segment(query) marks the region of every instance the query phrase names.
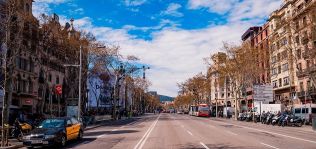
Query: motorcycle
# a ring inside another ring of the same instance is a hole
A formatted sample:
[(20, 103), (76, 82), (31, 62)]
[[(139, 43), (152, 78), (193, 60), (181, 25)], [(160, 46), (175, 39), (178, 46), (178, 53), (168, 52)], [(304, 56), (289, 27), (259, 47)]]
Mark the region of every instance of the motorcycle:
[(288, 125), (288, 122), (289, 116), (290, 115), (286, 114), (285, 115), (281, 122), (281, 126), (283, 127)]
[(271, 123), (272, 119), (272, 117), (275, 115), (271, 113), (269, 113), (266, 119), (266, 120), (265, 124), (269, 125)]
[(275, 115), (272, 119), (271, 123), (274, 127), (275, 124), (277, 124), (281, 117), (281, 115)]
[(293, 126), (301, 127), (303, 125), (304, 121), (301, 117), (296, 117), (298, 116), (291, 115), (289, 120), (288, 125)]
[(263, 113), (261, 116), (261, 122), (263, 125), (266, 121), (267, 116), (268, 114), (267, 113)]
[(16, 138), (18, 141), (22, 141), (23, 137), (23, 134), (22, 129), (21, 129), (14, 127), (11, 132), (11, 136), (12, 138)]

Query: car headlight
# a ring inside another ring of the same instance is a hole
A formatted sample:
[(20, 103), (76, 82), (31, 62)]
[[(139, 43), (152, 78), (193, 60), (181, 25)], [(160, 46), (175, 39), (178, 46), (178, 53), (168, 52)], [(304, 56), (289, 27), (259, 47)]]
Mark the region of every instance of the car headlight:
[(45, 137), (43, 138), (48, 139), (55, 138), (55, 135), (45, 135)]
[(31, 136), (29, 135), (25, 136), (23, 136), (23, 140), (29, 140)]

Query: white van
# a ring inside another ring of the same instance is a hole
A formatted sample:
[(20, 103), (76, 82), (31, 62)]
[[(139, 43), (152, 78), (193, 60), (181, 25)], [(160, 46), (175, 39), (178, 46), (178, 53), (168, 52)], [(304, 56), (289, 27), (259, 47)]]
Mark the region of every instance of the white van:
[(293, 112), (294, 115), (303, 118), (301, 119), (305, 119), (306, 123), (311, 124), (312, 120), (312, 118), (311, 120), (312, 115), (316, 115), (316, 104), (305, 104), (301, 105), (295, 105), (292, 112)]

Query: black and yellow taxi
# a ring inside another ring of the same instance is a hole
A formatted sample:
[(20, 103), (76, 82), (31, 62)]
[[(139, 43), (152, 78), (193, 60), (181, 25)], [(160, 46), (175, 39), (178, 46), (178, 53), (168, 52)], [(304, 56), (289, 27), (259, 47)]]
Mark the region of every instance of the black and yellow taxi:
[(83, 137), (83, 128), (81, 124), (76, 118), (70, 117), (64, 117), (60, 118), (52, 118), (44, 120), (39, 126), (23, 137), (23, 142), (24, 146), (31, 148), (34, 147), (43, 146), (41, 147), (56, 145), (65, 146), (67, 142), (67, 141), (71, 140), (80, 139)]

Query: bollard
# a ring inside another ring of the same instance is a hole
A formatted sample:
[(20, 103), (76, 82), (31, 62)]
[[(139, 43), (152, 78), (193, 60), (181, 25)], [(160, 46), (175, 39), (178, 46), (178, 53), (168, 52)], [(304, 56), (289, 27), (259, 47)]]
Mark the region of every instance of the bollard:
[(316, 130), (316, 118), (315, 114), (312, 118), (312, 128), (315, 132)]

